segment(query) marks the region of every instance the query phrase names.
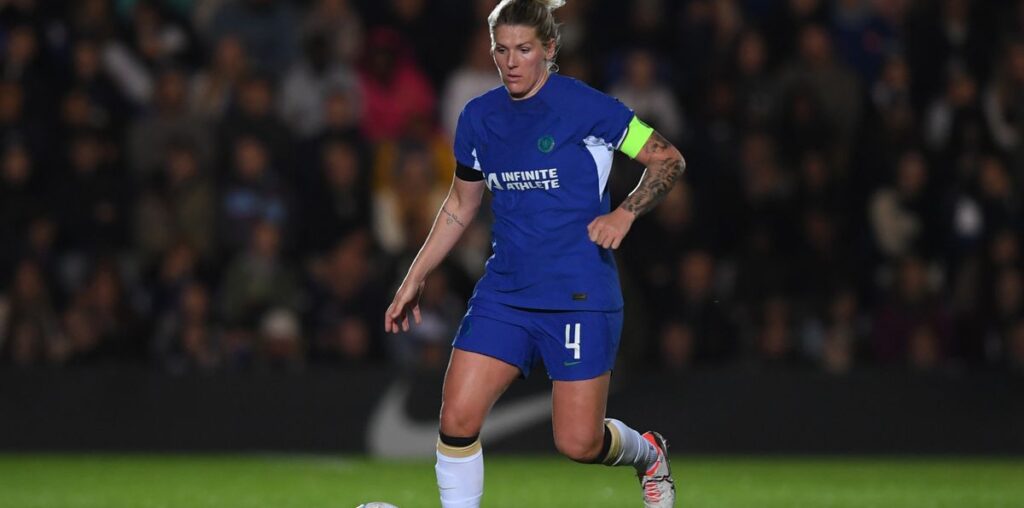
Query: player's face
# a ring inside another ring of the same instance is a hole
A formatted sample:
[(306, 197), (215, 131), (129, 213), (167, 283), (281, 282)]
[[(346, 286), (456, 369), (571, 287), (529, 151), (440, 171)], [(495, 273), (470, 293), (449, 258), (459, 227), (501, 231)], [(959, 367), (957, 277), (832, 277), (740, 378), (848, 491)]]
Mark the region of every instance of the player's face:
[(554, 56), (555, 44), (551, 42), (545, 45), (538, 37), (534, 28), (521, 25), (498, 25), (494, 31), (494, 43), (492, 54), (504, 84), (513, 99), (525, 99), (536, 93), (546, 81), (548, 74), (548, 63)]

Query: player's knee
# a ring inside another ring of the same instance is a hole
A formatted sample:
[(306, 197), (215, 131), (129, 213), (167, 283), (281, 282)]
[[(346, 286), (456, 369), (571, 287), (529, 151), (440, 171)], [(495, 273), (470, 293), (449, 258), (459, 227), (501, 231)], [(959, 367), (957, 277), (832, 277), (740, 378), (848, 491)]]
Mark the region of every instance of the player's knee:
[(556, 436), (555, 441), (556, 447), (561, 454), (574, 461), (584, 463), (590, 463), (594, 462), (601, 450), (602, 446), (601, 435), (593, 436), (576, 434), (567, 436)]
[(451, 436), (469, 436), (479, 434), (483, 423), (481, 416), (465, 407), (458, 404), (444, 403), (441, 410), (440, 417), (440, 429), (442, 433)]

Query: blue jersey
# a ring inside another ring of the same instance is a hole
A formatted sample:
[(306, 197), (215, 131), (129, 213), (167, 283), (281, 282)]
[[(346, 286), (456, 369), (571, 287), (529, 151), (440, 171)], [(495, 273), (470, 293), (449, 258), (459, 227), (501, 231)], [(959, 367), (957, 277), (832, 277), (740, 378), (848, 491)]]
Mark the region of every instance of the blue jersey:
[(531, 309), (607, 311), (622, 308), (623, 302), (613, 253), (589, 240), (587, 226), (593, 219), (610, 211), (610, 198), (607, 186), (614, 151), (620, 147), (634, 118), (633, 112), (619, 101), (576, 80), (552, 73), (539, 91), (527, 100), (513, 100), (502, 86), (468, 102), (460, 116), (455, 136), (454, 155), (460, 164), (480, 171), (493, 196), (493, 253), (472, 298)]

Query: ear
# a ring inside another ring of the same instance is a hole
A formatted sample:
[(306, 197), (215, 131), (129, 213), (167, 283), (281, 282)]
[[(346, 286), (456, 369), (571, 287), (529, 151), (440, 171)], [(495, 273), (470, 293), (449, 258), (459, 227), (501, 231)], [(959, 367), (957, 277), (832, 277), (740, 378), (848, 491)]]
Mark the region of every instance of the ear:
[(545, 58), (548, 62), (554, 60), (556, 48), (557, 43), (555, 39), (551, 39), (543, 46), (545, 50)]

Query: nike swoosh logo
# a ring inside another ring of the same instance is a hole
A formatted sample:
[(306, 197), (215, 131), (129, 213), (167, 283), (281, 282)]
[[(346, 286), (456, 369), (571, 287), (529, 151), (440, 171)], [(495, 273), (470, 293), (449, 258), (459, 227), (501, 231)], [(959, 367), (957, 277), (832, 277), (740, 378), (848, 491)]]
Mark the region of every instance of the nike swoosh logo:
[(582, 363), (582, 361), (574, 361), (572, 362), (566, 361), (562, 363), (565, 366), (573, 366)]
[[(369, 453), (374, 456), (388, 458), (411, 457), (434, 457), (438, 432), (438, 421), (421, 422), (411, 419), (405, 409), (410, 390), (409, 380), (398, 380), (389, 387), (369, 417), (366, 438)], [(481, 440), (488, 443), (495, 442), (551, 418), (551, 402), (549, 393), (541, 393), (506, 402), (500, 402), (492, 409), (481, 432)]]

